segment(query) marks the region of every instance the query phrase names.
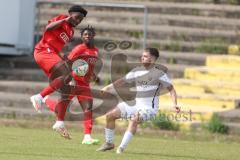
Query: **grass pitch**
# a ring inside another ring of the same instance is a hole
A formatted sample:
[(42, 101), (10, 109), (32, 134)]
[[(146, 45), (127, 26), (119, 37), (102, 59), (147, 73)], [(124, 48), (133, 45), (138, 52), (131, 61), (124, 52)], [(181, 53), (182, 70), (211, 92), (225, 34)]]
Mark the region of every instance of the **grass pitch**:
[[(106, 152), (98, 152), (94, 151), (101, 145), (95, 145), (87, 146), (81, 144), (82, 134), (80, 131), (70, 130), (73, 140), (66, 140), (61, 137), (50, 129), (34, 129), (14, 127), (0, 127), (0, 160), (114, 160), (122, 159), (125, 160), (144, 160), (148, 159), (155, 160), (224, 160), (239, 160), (240, 154), (239, 150), (240, 148), (240, 144), (233, 142), (221, 142), (213, 140), (207, 141), (179, 140), (169, 138), (144, 136), (135, 136), (130, 143), (125, 153), (121, 155), (116, 155), (115, 150)], [(121, 136), (117, 135), (115, 138), (116, 145), (120, 144)], [(103, 143), (103, 134), (95, 134), (94, 137), (99, 138)]]

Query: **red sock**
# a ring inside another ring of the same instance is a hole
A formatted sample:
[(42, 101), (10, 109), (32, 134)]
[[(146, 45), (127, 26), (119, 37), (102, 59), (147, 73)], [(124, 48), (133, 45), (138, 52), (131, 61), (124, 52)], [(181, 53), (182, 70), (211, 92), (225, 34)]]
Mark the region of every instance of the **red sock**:
[(49, 98), (48, 97), (45, 101), (46, 106), (53, 112), (55, 112), (56, 104), (57, 106), (57, 101), (55, 101)]
[(56, 90), (63, 87), (64, 85), (64, 80), (63, 82), (62, 78), (57, 78), (53, 80), (48, 86), (43, 89), (40, 93), (41, 96), (44, 97), (47, 95), (51, 94), (52, 93)]
[(54, 90), (50, 85), (46, 87), (40, 92), (40, 94), (43, 98), (44, 97), (47, 95), (52, 94), (50, 93), (54, 92)]
[(92, 116), (92, 112), (91, 111), (87, 111), (85, 112), (84, 113), (84, 122), (83, 123), (84, 127), (83, 125), (84, 129), (84, 134), (91, 134), (92, 128), (92, 121), (93, 123)]
[(67, 100), (62, 100), (58, 102), (56, 106), (57, 112), (57, 119), (60, 121), (64, 121), (65, 114), (69, 103), (71, 101)]

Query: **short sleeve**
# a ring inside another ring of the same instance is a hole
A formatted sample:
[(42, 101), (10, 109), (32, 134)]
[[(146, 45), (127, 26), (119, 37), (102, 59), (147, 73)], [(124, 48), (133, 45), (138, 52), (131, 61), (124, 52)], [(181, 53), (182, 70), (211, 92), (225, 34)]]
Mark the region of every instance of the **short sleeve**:
[(95, 47), (95, 48), (97, 55), (98, 57), (99, 55), (99, 49)]
[(164, 82), (167, 83), (171, 84), (172, 83), (168, 76), (166, 75), (168, 74), (163, 74), (159, 79), (159, 80)]
[(79, 56), (80, 58), (80, 55), (84, 54), (84, 48), (79, 45), (80, 46), (77, 46), (72, 50), (68, 56), (69, 61), (70, 60), (74, 60), (78, 58)]
[(131, 83), (135, 81), (135, 74), (133, 70), (129, 72), (124, 78), (124, 79), (127, 83)]
[(48, 23), (49, 24), (56, 21), (66, 18), (67, 16), (63, 14), (61, 14), (49, 20)]

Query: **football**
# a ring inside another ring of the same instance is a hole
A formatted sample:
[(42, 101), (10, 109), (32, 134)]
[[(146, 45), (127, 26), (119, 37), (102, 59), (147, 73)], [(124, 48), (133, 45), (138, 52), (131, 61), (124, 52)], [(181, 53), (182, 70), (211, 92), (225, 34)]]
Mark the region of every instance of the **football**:
[(72, 66), (72, 69), (75, 74), (79, 76), (85, 76), (88, 71), (89, 67), (88, 63), (84, 60), (80, 59), (79, 59), (75, 61)]

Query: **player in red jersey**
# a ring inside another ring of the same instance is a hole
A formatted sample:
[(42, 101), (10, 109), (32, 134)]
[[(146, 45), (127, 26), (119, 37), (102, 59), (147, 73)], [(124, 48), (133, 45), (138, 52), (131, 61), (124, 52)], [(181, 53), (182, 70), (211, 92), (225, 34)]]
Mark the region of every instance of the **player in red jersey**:
[[(45, 96), (50, 94), (56, 90), (63, 88), (66, 83), (71, 80), (71, 76), (69, 76), (69, 68), (63, 60), (63, 56), (60, 55), (60, 52), (64, 45), (70, 41), (73, 37), (74, 31), (74, 27), (81, 23), (81, 22), (87, 14), (87, 11), (79, 5), (75, 5), (70, 7), (68, 11), (69, 15), (61, 14), (49, 20), (42, 38), (39, 43), (35, 47), (34, 54), (34, 58), (36, 62), (39, 66), (44, 72), (51, 80), (50, 85), (45, 88), (38, 94), (31, 97), (30, 99), (36, 111), (40, 112), (41, 108), (42, 101)], [(61, 113), (64, 112), (62, 105), (58, 105), (58, 119), (62, 121)], [(61, 63), (66, 65), (61, 65), (60, 71), (56, 74), (52, 74), (53, 70)]]
[[(72, 74), (75, 84), (74, 90), (72, 90), (66, 101), (67, 104), (69, 104), (73, 97), (76, 96), (84, 112), (83, 115), (83, 120), (84, 134), (85, 134), (83, 139), (82, 144), (96, 144), (100, 141), (97, 139), (93, 139), (91, 136), (92, 127), (93, 123), (92, 116), (92, 111), (93, 99), (91, 91), (90, 84), (89, 84), (91, 80), (96, 80), (97, 78), (96, 74), (94, 72), (94, 68), (96, 63), (98, 59), (98, 49), (95, 47), (94, 42), (95, 31), (94, 28), (88, 26), (81, 31), (81, 36), (83, 43), (75, 47), (68, 56), (68, 59), (73, 62), (73, 67), (76, 63), (76, 68), (77, 70), (78, 63), (83, 63), (88, 64), (88, 69), (83, 75), (79, 75), (75, 72), (73, 70)], [(47, 99), (44, 99), (45, 104), (49, 107), (51, 111), (56, 112), (56, 110), (57, 102), (49, 98), (45, 98)], [(56, 124), (52, 127), (54, 128), (58, 126), (58, 122), (56, 122)], [(67, 106), (65, 106), (65, 110), (64, 114), (65, 114)], [(66, 138), (69, 138), (64, 135), (62, 135)], [(80, 95), (78, 94), (81, 93)]]

